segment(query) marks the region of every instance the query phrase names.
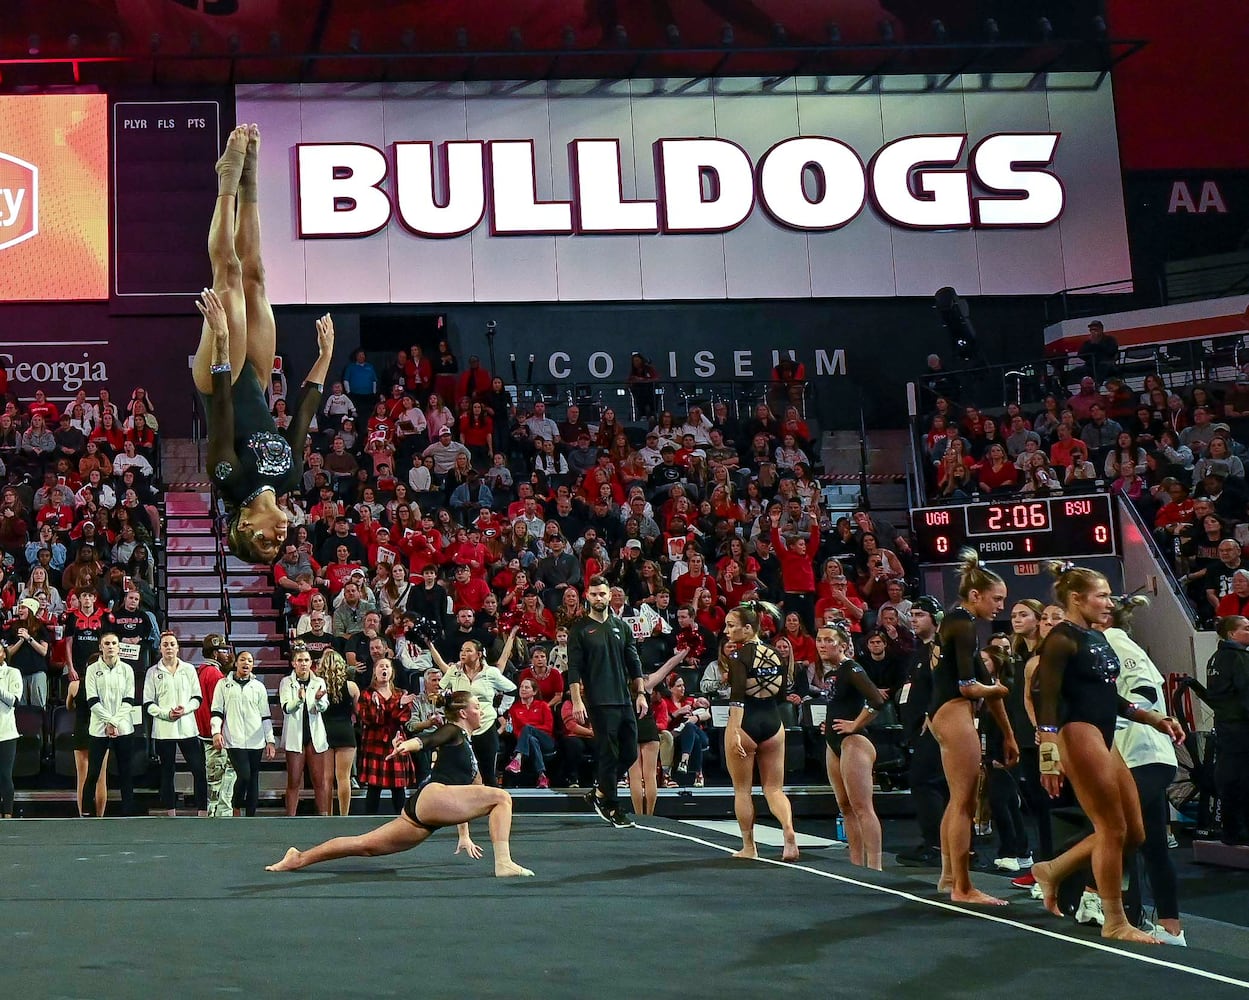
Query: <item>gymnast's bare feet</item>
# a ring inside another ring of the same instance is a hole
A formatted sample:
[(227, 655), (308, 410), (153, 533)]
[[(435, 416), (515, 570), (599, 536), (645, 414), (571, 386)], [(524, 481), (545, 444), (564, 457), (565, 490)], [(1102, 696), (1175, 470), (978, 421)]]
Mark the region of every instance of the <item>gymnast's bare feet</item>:
[(246, 155), (248, 143), (248, 135), (246, 126), (240, 126), (233, 129), (227, 140), (225, 149), (217, 163), (215, 168), (219, 178), (219, 196), (237, 195)]
[(731, 856), (735, 858), (750, 860), (757, 860), (758, 856), (757, 849), (754, 839), (753, 834), (747, 835), (743, 834), (743, 847)]
[(1064, 915), (1057, 902), (1057, 888), (1049, 862), (1036, 862), (1032, 867), (1031, 872), (1043, 894), (1043, 903), (1047, 911), (1060, 918)]
[(1008, 901), (994, 897), (973, 888), (968, 892), (961, 892), (956, 889), (951, 889), (951, 901), (978, 905), (1001, 906), (1008, 906)]
[(1100, 935), (1104, 938), (1145, 944), (1162, 944), (1158, 939), (1133, 926), (1125, 920), (1122, 924), (1113, 927), (1108, 920)]
[(288, 850), (281, 861), (272, 865), (266, 866), (265, 871), (280, 872), (297, 870), (303, 866), (301, 852), (291, 846)]
[(497, 860), (495, 864), (495, 873), (496, 877), (530, 877), (534, 876), (534, 872), (511, 861)]
[(258, 157), (260, 142), (260, 128), (256, 123), (244, 126), (248, 137), (244, 162), (239, 183), (239, 196), (241, 200), (252, 201), (257, 201), (257, 179)]
[(784, 838), (782, 860), (789, 862), (797, 861), (799, 858), (799, 850), (796, 843), (796, 839), (792, 834)]

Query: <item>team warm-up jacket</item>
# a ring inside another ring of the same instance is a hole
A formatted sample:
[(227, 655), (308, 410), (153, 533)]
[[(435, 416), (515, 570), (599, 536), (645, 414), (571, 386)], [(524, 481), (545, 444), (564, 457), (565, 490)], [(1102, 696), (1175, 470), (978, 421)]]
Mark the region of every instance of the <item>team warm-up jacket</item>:
[[(198, 728), (194, 713), (203, 700), (198, 676), (194, 666), (179, 659), (175, 671), (170, 671), (161, 661), (153, 665), (146, 672), (143, 693), (143, 701), (147, 713), (152, 719), (152, 738), (156, 740), (177, 740), (198, 736)], [(180, 705), (186, 712), (177, 720), (171, 719), (171, 712)]]
[[(284, 713), (283, 736), (284, 749), (288, 752), (304, 752), (303, 734), (306, 719), (313, 749), (317, 752), (322, 752), (329, 748), (322, 713), (330, 706), (325, 680), (313, 673), (305, 684), (301, 684), (294, 671), (279, 683), (279, 699)], [(301, 685), (305, 688), (303, 698), (299, 697)]]
[(575, 620), (569, 630), (567, 684), (582, 684), (584, 704), (594, 707), (630, 705), (634, 697), (630, 690), (629, 681), (642, 678), (641, 662), (630, 626), (615, 615), (609, 615), (606, 621), (600, 622), (587, 616)]
[(232, 672), (218, 684), (212, 697), (212, 734), (223, 733), (226, 747), (238, 749), (263, 749), (265, 745), (275, 743), (267, 690), (264, 684), (254, 676), (241, 683)]
[(15, 707), (21, 696), (23, 688), (22, 676), (19, 669), (7, 665), (0, 665), (0, 742), (18, 739), (19, 734), (16, 723)]
[(135, 696), (135, 678), (133, 668), (121, 659), (111, 668), (101, 659), (97, 659), (88, 666), (85, 688), (87, 704), (90, 712), (89, 733), (90, 737), (107, 738), (106, 727), (110, 725), (116, 728), (118, 737), (131, 735), (135, 729), (131, 711), (137, 707)]

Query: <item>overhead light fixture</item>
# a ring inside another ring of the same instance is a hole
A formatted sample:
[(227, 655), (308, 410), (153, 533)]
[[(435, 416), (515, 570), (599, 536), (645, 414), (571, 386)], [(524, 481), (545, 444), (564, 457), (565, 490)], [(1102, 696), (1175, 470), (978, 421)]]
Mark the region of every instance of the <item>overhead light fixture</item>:
[(722, 46), (727, 47), (731, 46), (735, 44), (735, 32), (732, 24), (727, 22), (722, 26), (721, 33), (721, 42)]
[(997, 20), (993, 18), (989, 18), (985, 20), (984, 31), (986, 39), (990, 42), (997, 42), (1000, 37), (1000, 29)]
[(933, 39), (936, 44), (945, 44), (948, 39), (948, 32), (942, 20), (938, 19), (934, 19), (931, 24)]
[(934, 298), (934, 307), (951, 340), (951, 344), (957, 357), (963, 361), (973, 361), (977, 356), (979, 351), (976, 334), (970, 320), (970, 309), (968, 303), (958, 295), (953, 287), (946, 286), (936, 292)]
[(879, 23), (879, 32), (881, 41), (887, 44), (891, 44), (895, 41), (896, 35), (894, 25), (891, 20), (885, 19)]
[(788, 35), (785, 26), (779, 22), (774, 22), (771, 28), (771, 35), (772, 43), (777, 46), (783, 46), (788, 44)]
[(667, 42), (670, 46), (679, 46), (681, 43), (681, 34), (677, 25), (671, 23), (666, 26), (665, 35)]
[(1052, 39), (1054, 31), (1052, 23), (1048, 18), (1043, 16), (1038, 19), (1037, 24), (1038, 32), (1042, 41), (1047, 42)]
[(1093, 18), (1092, 24), (1095, 37), (1099, 42), (1107, 40), (1108, 32), (1108, 26), (1104, 17), (1098, 15)]
[(613, 39), (615, 44), (619, 47), (623, 48), (629, 46), (629, 38), (627, 30), (621, 23), (614, 26), (613, 35)]

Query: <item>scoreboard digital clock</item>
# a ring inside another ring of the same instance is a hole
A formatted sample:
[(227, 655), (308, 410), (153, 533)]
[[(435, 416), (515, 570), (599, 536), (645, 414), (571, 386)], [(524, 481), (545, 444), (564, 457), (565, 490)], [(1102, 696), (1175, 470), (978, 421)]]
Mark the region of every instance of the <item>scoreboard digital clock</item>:
[(1103, 494), (1086, 496), (1039, 498), (919, 509), (913, 512), (912, 520), (920, 562), (949, 563), (957, 561), (960, 548), (973, 547), (984, 560), (1005, 561), (1117, 554), (1111, 498)]

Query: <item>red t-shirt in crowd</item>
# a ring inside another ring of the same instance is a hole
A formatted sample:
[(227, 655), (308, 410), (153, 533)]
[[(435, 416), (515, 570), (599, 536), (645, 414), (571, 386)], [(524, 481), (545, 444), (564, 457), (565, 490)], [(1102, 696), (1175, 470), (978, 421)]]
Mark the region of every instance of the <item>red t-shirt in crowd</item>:
[(197, 673), (202, 695), (201, 702), (194, 713), (200, 736), (206, 738), (211, 738), (211, 707), (216, 686), (222, 680), (224, 675), (214, 662), (204, 662), (198, 668)]
[(538, 678), (532, 669), (528, 667), (520, 672), (517, 683), (529, 680), (536, 686), (540, 698), (547, 702), (558, 695), (562, 695), (565, 689), (564, 677), (560, 671), (553, 668), (549, 669), (544, 677)]

